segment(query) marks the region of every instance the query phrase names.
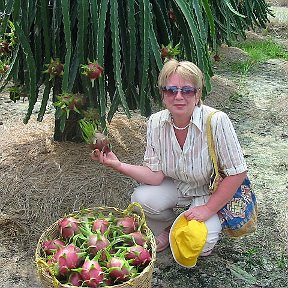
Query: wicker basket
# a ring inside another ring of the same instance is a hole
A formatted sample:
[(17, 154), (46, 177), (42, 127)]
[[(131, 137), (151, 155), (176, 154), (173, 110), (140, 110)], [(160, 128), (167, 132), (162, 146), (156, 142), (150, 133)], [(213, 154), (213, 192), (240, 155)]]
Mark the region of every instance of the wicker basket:
[[(131, 203), (126, 210), (121, 210), (117, 208), (113, 207), (99, 207), (88, 209), (84, 209), (86, 211), (76, 212), (67, 216), (84, 215), (88, 215), (97, 213), (101, 213), (105, 215), (112, 213), (114, 216), (119, 217), (127, 215), (132, 215), (138, 219), (140, 223), (141, 227), (141, 232), (147, 237), (147, 241), (148, 247), (151, 252), (152, 259), (151, 261), (138, 276), (120, 284), (115, 285), (111, 286), (101, 286), (103, 287), (126, 288), (147, 288), (151, 287), (151, 283), (154, 267), (154, 263), (156, 259), (156, 246), (155, 239), (150, 229), (146, 225), (144, 213), (142, 207), (137, 203)], [(44, 253), (42, 249), (42, 245), (45, 240), (50, 239), (55, 239), (59, 237), (58, 224), (59, 220), (54, 223), (43, 233), (38, 241), (35, 254), (36, 265), (38, 274), (42, 283), (44, 288), (75, 288), (77, 287), (61, 283), (54, 277), (52, 272), (46, 262), (44, 257)], [(136, 206), (139, 212), (140, 210), (140, 215), (133, 212), (133, 211)]]

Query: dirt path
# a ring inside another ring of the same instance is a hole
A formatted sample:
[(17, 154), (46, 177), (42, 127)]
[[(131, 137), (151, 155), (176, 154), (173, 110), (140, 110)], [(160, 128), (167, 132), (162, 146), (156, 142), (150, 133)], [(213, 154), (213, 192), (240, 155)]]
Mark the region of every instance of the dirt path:
[[(215, 97), (219, 97), (218, 106), (229, 114), (235, 126), (244, 151), (249, 168), (249, 174), (258, 198), (259, 208), (259, 222), (257, 234), (241, 239), (233, 240), (222, 237), (212, 255), (204, 259), (200, 259), (196, 268), (191, 270), (181, 268), (173, 260), (169, 249), (158, 255), (153, 280), (153, 288), (216, 287), (234, 287), (249, 288), (256, 287), (283, 288), (288, 286), (287, 274), (288, 270), (288, 249), (287, 245), (288, 233), (288, 207), (287, 203), (288, 191), (288, 124), (288, 63), (280, 60), (270, 60), (254, 67), (244, 78), (239, 75), (227, 73), (222, 69), (216, 69), (216, 73), (221, 81), (215, 82)], [(39, 288), (40, 284), (36, 275), (33, 261), (34, 245), (41, 231), (41, 225), (51, 222), (53, 217), (44, 220), (40, 219), (36, 211), (30, 210), (35, 199), (29, 197), (38, 193), (46, 201), (37, 203), (37, 210), (41, 210), (52, 197), (59, 193), (61, 185), (70, 185), (70, 175), (65, 170), (66, 156), (74, 157), (74, 164), (77, 169), (91, 169), (90, 163), (83, 159), (81, 147), (74, 151), (75, 145), (67, 144), (63, 148), (58, 146), (54, 148), (57, 153), (64, 154), (63, 159), (50, 152), (49, 139), (51, 135), (51, 120), (41, 125), (29, 124), (30, 133), (35, 128), (33, 143), (26, 139), (28, 128), (23, 128), (23, 141), (17, 145), (8, 141), (13, 135), (13, 130), (5, 129), (6, 122), (0, 126), (3, 147), (0, 171), (0, 179), (4, 186), (1, 192), (0, 207), (0, 270), (1, 288)], [(71, 207), (77, 204), (79, 191), (84, 193), (81, 189), (87, 185), (86, 179), (73, 175), (77, 187), (68, 187), (64, 200), (71, 201)], [(34, 187), (33, 182), (36, 178), (38, 169), (47, 169), (47, 179), (49, 186)], [(111, 182), (115, 181), (117, 187), (127, 181), (127, 188), (132, 185), (127, 179), (113, 174)], [(4, 120), (15, 116), (19, 109), (5, 110)], [(63, 206), (55, 201), (49, 205), (57, 208), (63, 216)], [(5, 157), (13, 157), (14, 170), (9, 168)], [(30, 153), (29, 161), (20, 158), (21, 153)], [(3, 95), (1, 107), (9, 107)], [(13, 125), (22, 127), (20, 122), (15, 118)], [(135, 151), (135, 157), (141, 159), (141, 151)], [(56, 168), (57, 172), (50, 180), (48, 176)], [(116, 201), (128, 202), (128, 195)], [(26, 165), (31, 165), (27, 171), (21, 168)], [(103, 175), (104, 187), (109, 184)], [(18, 104), (22, 113), (24, 104)], [(34, 142), (40, 143), (35, 150)], [(99, 200), (94, 198), (93, 206)], [(30, 191), (22, 190), (30, 186)], [(13, 193), (19, 193), (18, 199)], [(58, 183), (55, 177), (61, 178)], [(27, 224), (23, 231), (23, 223)], [(103, 194), (97, 196), (100, 200)], [(98, 204), (105, 204), (104, 200)], [(86, 190), (91, 190), (90, 185)], [(92, 195), (87, 195), (87, 200)]]

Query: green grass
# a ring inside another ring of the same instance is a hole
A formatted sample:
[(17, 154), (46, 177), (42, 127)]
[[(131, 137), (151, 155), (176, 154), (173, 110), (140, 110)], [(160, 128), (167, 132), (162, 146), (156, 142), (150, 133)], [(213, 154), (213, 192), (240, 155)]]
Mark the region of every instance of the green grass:
[(262, 62), (266, 61), (270, 59), (281, 59), (288, 60), (288, 53), (281, 45), (276, 43), (271, 40), (266, 40), (262, 41), (258, 40), (260, 41), (247, 41), (239, 42), (235, 43), (235, 46), (243, 50), (248, 53), (251, 58), (252, 61), (257, 62)]
[(230, 69), (235, 72), (242, 74), (243, 76), (247, 76), (247, 75), (253, 66), (258, 63), (264, 62), (270, 59), (282, 59), (288, 61), (288, 53), (281, 45), (276, 43), (271, 40), (265, 40), (251, 41), (247, 40), (242, 42), (234, 42), (232, 45), (239, 48), (246, 52), (251, 58), (248, 60), (235, 62), (230, 64)]

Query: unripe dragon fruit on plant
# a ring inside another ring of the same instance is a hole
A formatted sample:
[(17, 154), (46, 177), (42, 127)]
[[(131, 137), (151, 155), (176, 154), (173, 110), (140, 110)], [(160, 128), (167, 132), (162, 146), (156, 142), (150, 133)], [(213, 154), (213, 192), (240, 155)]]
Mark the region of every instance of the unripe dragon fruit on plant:
[(42, 73), (48, 73), (50, 76), (50, 80), (55, 77), (64, 75), (63, 74), (64, 66), (65, 65), (61, 63), (59, 58), (56, 58), (55, 61), (52, 57), (51, 60), (49, 64), (46, 64), (44, 65), (48, 68)]

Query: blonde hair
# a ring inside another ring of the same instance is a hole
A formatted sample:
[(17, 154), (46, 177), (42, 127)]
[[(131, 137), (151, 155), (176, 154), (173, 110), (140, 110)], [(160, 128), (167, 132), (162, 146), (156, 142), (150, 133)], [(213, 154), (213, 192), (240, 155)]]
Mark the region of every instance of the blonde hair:
[(202, 89), (203, 87), (203, 75), (202, 71), (198, 68), (198, 66), (193, 63), (189, 61), (178, 61), (174, 59), (171, 59), (165, 63), (161, 71), (160, 72), (158, 79), (158, 87), (160, 88), (164, 86), (165, 86), (167, 80), (172, 74), (176, 73), (186, 80), (189, 80), (199, 88)]
[[(165, 63), (161, 71), (160, 72), (158, 79), (158, 87), (160, 91), (161, 95), (162, 94), (162, 90), (161, 88), (166, 85), (167, 81), (167, 80), (172, 74), (176, 73), (181, 77), (186, 80), (191, 81), (196, 87), (200, 89), (200, 93), (202, 94), (202, 89), (204, 84), (202, 71), (198, 68), (198, 66), (193, 63), (189, 61), (178, 61), (174, 59), (171, 59)], [(200, 99), (198, 104), (199, 106), (201, 105), (201, 101)]]

